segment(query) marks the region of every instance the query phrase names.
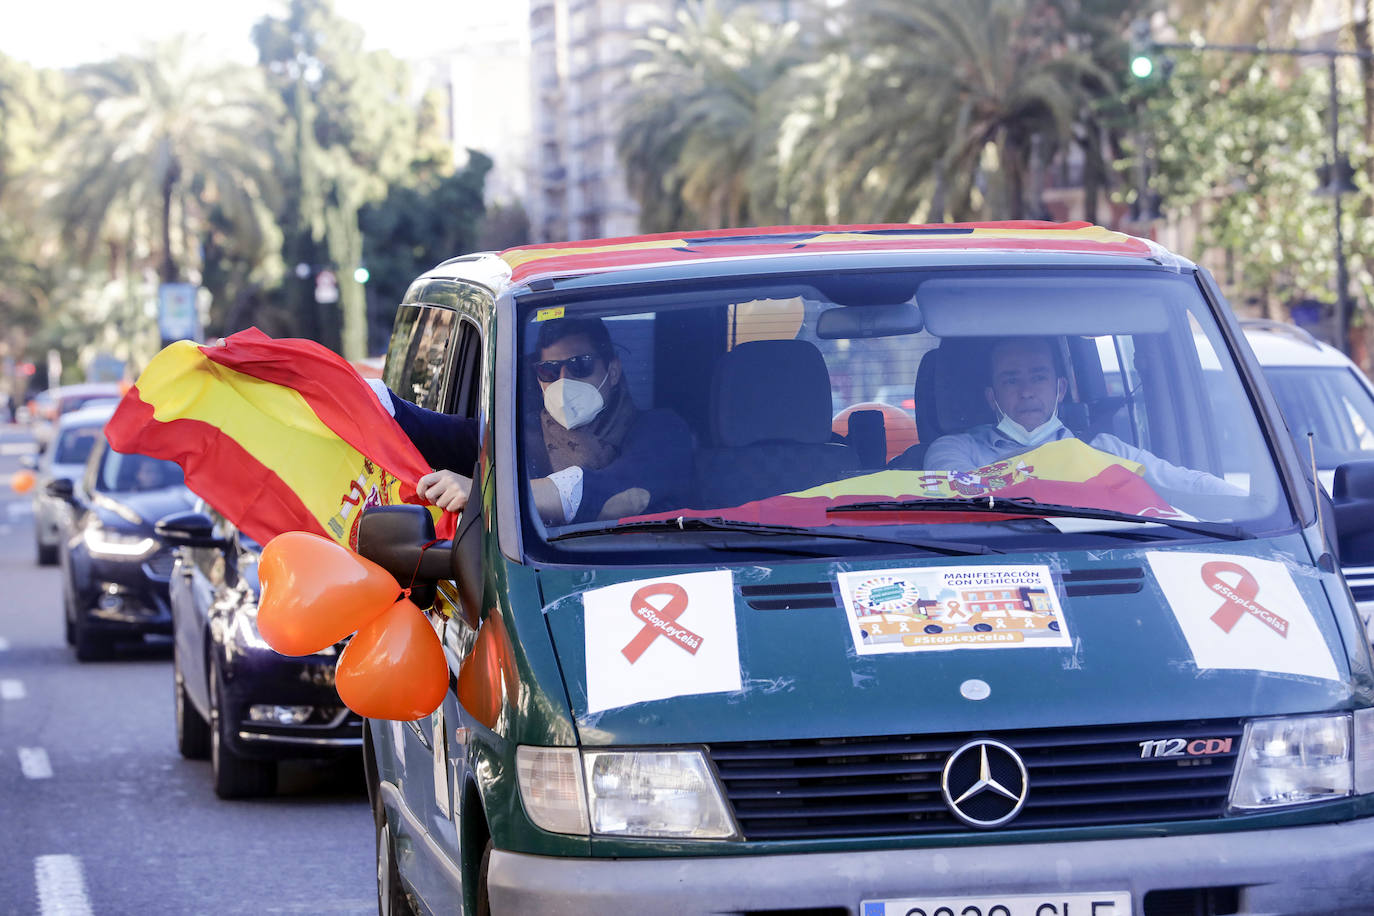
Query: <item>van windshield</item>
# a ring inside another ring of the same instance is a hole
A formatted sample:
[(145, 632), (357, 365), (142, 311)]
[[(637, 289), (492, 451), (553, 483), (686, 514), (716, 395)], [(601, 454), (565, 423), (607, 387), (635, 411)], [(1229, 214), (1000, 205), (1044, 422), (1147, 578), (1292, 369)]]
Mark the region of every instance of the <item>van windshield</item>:
[(765, 533), (832, 540), (868, 533), (861, 543), (988, 539), (1138, 528), (1151, 538), (1205, 530), (1208, 522), (1237, 536), (1292, 521), (1271, 456), (1240, 376), (1194, 279), (1166, 270), (982, 269), (753, 277), (731, 285), (675, 282), (660, 292), (638, 286), (633, 297), (539, 303), (521, 315), (520, 443), (530, 522), (541, 536), (564, 546), (614, 533), (711, 531), (712, 544)]

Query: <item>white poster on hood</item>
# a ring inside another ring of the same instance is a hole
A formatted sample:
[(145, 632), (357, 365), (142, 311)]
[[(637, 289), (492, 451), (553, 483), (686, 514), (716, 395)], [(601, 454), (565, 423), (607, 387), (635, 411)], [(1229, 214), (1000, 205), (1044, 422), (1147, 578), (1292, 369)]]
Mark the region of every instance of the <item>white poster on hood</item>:
[(860, 655), (940, 651), (960, 649), (1007, 649), (1069, 647), (1073, 644), (1049, 568), (1045, 565), (983, 566), (957, 565), (838, 573), (837, 577), (856, 653)]
[(742, 690), (732, 576), (729, 571), (721, 570), (636, 580), (589, 591), (583, 594), (586, 676), (589, 713), (633, 704), (688, 695)]
[(1153, 572), (1183, 632), (1199, 669), (1249, 669), (1338, 680), (1336, 664), (1311, 612), (1286, 566), (1278, 562), (1231, 554), (1156, 551), (1146, 554)]

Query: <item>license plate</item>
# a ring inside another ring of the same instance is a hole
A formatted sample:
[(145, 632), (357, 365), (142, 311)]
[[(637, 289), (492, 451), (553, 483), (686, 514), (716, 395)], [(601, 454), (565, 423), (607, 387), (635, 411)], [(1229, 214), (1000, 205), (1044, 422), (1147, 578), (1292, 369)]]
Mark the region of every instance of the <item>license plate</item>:
[(1095, 893), (1012, 895), (984, 897), (905, 898), (862, 902), (861, 916), (1132, 916), (1130, 892), (1099, 892)]

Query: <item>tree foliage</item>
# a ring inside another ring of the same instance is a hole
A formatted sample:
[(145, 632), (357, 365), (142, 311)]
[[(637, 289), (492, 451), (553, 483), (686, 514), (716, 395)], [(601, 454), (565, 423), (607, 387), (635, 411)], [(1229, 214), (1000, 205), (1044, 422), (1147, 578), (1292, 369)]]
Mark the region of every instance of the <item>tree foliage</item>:
[(368, 285), (369, 301), (376, 304), (371, 325), (374, 352), (384, 347), (396, 308), (412, 279), (445, 259), (475, 250), (484, 207), (482, 197), (485, 178), (493, 163), (482, 153), (471, 152), (465, 168), (448, 174), (432, 173), (415, 183), (393, 185), (382, 200), (364, 207), (359, 216), (369, 277)]
[(796, 22), (779, 27), (758, 20), (746, 6), (727, 16), (710, 0), (679, 9), (671, 27), (654, 27), (638, 48), (645, 58), (634, 71), (617, 141), (631, 191), (641, 204), (641, 223), (648, 232), (703, 226), (735, 226), (775, 222), (786, 209), (778, 200), (778, 138), (788, 76), (803, 59)]
[(162, 282), (180, 281), (187, 266), (198, 268), (195, 248), (212, 206), (235, 228), (236, 243), (249, 252), (262, 253), (271, 239), (266, 209), (276, 192), (270, 159), (263, 154), (264, 140), (280, 118), (254, 68), (209, 62), (188, 40), (179, 37), (155, 46), (148, 56), (123, 56), (76, 70), (72, 88), (84, 107), (64, 127), (48, 175), (52, 206), (65, 235), (74, 241), (77, 255), (87, 261), (101, 244), (137, 245), (134, 236), (152, 226)]
[(1058, 5), (1044, 0), (933, 0), (919, 5), (893, 0), (854, 4), (843, 32), (841, 81), (826, 88), (828, 99), (822, 117), (814, 117), (800, 147), (806, 151), (805, 176), (837, 182), (831, 199), (860, 209), (860, 219), (906, 219), (920, 209), (931, 219), (1040, 216), (1038, 202), (1030, 193), (1032, 176), (1073, 140), (1075, 126), (1094, 99), (1113, 91), (1113, 80), (1087, 53), (1070, 45), (1065, 18)]
[[(1254, 57), (1241, 66), (1182, 52), (1173, 73), (1148, 106), (1156, 163), (1155, 186), (1174, 207), (1196, 209), (1204, 229), (1195, 256), (1213, 248), (1224, 253), (1228, 268), (1221, 280), (1244, 296), (1257, 298), (1275, 317), (1286, 317), (1279, 306), (1307, 298), (1330, 302), (1335, 300), (1334, 209), (1331, 197), (1318, 195), (1317, 168), (1330, 159), (1328, 84), (1325, 68), (1275, 71), (1270, 61)], [(1366, 298), (1374, 290), (1365, 256), (1374, 241), (1374, 231), (1367, 220), (1355, 218), (1348, 207), (1343, 227), (1353, 278)], [(1359, 163), (1369, 155), (1353, 128), (1361, 108), (1357, 94), (1344, 90), (1341, 120), (1346, 126), (1341, 145)], [(1347, 87), (1355, 80), (1352, 66)]]
[(282, 221), (288, 261), (334, 270), (339, 279), (340, 303), (314, 307), (311, 280), (295, 283), (287, 302), (303, 317), (301, 331), (356, 359), (368, 352), (365, 290), (352, 277), (363, 261), (363, 237), (358, 221), (361, 208), (384, 197), (389, 185), (402, 179), (415, 159), (417, 115), (408, 98), (408, 69), (387, 52), (363, 50), (361, 28), (336, 14), (331, 0), (290, 0), (284, 15), (261, 19), (252, 31), (262, 66), (288, 112), (288, 129), (278, 150), (280, 169), (289, 188)]

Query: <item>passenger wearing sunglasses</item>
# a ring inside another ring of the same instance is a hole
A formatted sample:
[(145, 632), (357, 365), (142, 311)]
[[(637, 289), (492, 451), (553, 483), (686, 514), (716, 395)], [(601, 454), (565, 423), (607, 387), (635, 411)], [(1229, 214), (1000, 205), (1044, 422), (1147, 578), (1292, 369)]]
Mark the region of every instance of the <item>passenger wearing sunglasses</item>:
[[(559, 318), (540, 323), (531, 371), (539, 387), (540, 399), (527, 399), (523, 430), (527, 472), (536, 509), (547, 524), (560, 524), (617, 518), (684, 505), (692, 472), (692, 439), (685, 422), (667, 409), (640, 410), (633, 402), (623, 378), (623, 368), (603, 321), (595, 318)], [(454, 470), (472, 468), (477, 457), (478, 431), (474, 420), (428, 411), (397, 398), (377, 383), (379, 396), (436, 471), (420, 479), (419, 496), (444, 509), (458, 512), (466, 503), (471, 480)]]

